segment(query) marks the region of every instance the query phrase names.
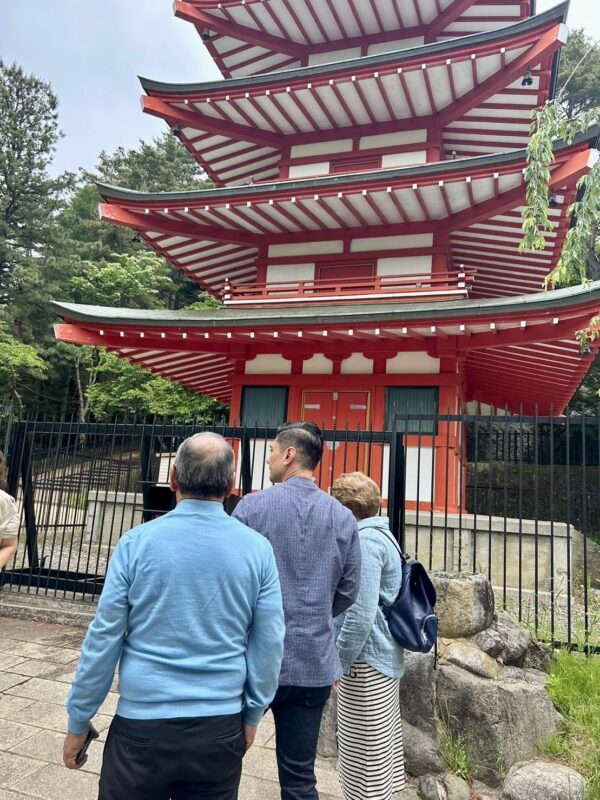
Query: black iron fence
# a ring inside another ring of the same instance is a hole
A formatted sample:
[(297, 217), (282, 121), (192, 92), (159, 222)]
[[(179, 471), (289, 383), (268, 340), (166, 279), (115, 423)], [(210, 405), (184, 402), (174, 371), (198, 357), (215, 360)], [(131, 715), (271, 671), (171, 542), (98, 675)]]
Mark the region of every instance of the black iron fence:
[[(449, 415), (397, 417), (391, 431), (334, 429), (324, 431), (324, 456), (316, 477), (325, 491), (341, 472), (364, 471), (382, 485), (383, 507), (404, 547), (432, 570), (486, 573), (497, 590), (498, 605), (548, 641), (600, 650), (600, 418), (566, 415), (562, 417)], [(0, 435), (9, 463), (9, 492), (16, 496), (22, 519), (19, 552), (0, 577), (2, 590), (95, 600), (101, 591), (111, 553), (123, 532), (170, 509), (174, 503), (167, 479), (176, 449), (185, 437), (200, 430), (214, 430), (229, 439), (237, 455), (236, 490), (226, 503), (230, 512), (243, 494), (268, 487), (268, 446), (277, 429), (231, 426), (221, 423), (179, 425), (160, 420), (81, 423), (74, 420), (14, 420), (10, 409), (0, 407)]]

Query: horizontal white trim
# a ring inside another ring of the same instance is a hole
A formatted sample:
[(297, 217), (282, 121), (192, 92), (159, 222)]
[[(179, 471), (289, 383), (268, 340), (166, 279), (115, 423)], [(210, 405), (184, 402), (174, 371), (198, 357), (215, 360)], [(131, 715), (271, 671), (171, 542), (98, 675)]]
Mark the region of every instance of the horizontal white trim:
[(298, 304), (299, 303), (321, 303), (325, 301), (372, 300), (391, 298), (431, 296), (441, 296), (445, 297), (449, 295), (465, 297), (468, 293), (468, 289), (462, 290), (427, 291), (419, 290), (412, 292), (387, 293), (383, 294), (353, 295), (322, 295), (320, 294), (313, 297), (301, 297), (297, 296), (286, 298), (256, 298), (245, 300), (224, 300), (224, 305), (234, 305), (288, 303)]

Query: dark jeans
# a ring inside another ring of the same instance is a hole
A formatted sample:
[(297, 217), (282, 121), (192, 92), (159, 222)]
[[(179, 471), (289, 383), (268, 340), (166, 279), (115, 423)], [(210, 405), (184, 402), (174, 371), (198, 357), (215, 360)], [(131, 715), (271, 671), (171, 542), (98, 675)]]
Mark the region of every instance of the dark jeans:
[(271, 706), (276, 728), (276, 751), (282, 800), (318, 800), (314, 768), (320, 725), (324, 707), (331, 693), (331, 687), (302, 687), (280, 686)]
[(224, 716), (162, 720), (133, 720), (115, 716), (111, 725), (105, 747), (100, 780), (99, 800), (237, 800), (245, 743), (240, 714)]

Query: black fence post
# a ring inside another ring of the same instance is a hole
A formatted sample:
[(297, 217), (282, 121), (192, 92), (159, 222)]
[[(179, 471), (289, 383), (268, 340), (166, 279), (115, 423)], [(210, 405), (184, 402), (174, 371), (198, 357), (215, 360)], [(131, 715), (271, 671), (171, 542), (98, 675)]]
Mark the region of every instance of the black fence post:
[(247, 434), (247, 430), (245, 427), (242, 432), (241, 449), (241, 463), (240, 465), (241, 489), (244, 496), (252, 491), (252, 472), (251, 457), (250, 440)]
[(16, 498), (18, 490), (19, 477), (21, 478), (23, 497), (23, 504), (26, 532), (26, 547), (29, 567), (31, 571), (39, 569), (39, 560), (33, 483), (32, 476), (32, 451), (31, 442), (27, 432), (27, 424), (19, 423), (15, 428), (14, 440), (12, 444), (8, 480), (8, 493)]
[(151, 486), (150, 488), (152, 450), (153, 436), (144, 434), (141, 438), (140, 458), (141, 464), (141, 476), (143, 505), (142, 514), (143, 522), (147, 522), (152, 520), (154, 515), (150, 505)]
[(401, 550), (405, 550), (405, 531), (404, 518), (405, 496), (405, 465), (404, 438), (402, 433), (398, 432), (396, 421), (394, 421), (390, 444), (389, 478), (388, 489), (388, 511), (391, 532), (400, 544)]

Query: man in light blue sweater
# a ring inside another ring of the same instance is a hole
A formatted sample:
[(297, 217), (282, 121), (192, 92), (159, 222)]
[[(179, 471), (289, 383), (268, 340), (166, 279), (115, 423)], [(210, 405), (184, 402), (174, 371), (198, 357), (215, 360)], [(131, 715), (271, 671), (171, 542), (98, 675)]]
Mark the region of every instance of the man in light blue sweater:
[(95, 618), (89, 628), (67, 704), (69, 720), (64, 749), (64, 764), (71, 769), (83, 765), (76, 760), (89, 732), (97, 736), (90, 722), (109, 691), (116, 666), (120, 662), (117, 712), (108, 734), (100, 780), (100, 800), (189, 800), (203, 796), (212, 800), (237, 799), (243, 753), (253, 743), (257, 725), (276, 692), (283, 650), (284, 626), (280, 585), (272, 547), (264, 537), (225, 514), (222, 503), (234, 482), (234, 451), (218, 434), (202, 433), (187, 439), (179, 449), (169, 477), (178, 502), (174, 511), (132, 530), (121, 539), (113, 554)]

